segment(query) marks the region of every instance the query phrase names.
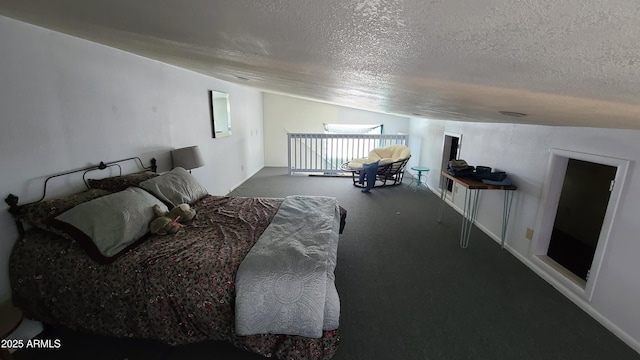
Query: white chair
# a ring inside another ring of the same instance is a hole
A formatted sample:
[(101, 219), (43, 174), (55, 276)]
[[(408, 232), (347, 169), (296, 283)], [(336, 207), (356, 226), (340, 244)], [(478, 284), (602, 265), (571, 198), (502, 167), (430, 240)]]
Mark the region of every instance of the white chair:
[(378, 161), (378, 169), (376, 175), (376, 180), (374, 187), (399, 185), (402, 181), (404, 173), (404, 169), (410, 157), (411, 157), (409, 148), (403, 145), (391, 145), (386, 147), (376, 148), (371, 150), (366, 158), (361, 158), (348, 161), (341, 166), (343, 170), (352, 172), (352, 177), (354, 186), (361, 187), (365, 187), (365, 185), (358, 183), (360, 172), (363, 168), (363, 164), (372, 163)]

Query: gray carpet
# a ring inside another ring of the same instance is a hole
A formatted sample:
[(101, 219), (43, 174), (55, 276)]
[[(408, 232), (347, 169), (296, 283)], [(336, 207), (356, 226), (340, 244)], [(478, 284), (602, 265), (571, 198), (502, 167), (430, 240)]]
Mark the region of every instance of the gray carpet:
[(445, 206), (441, 224), (436, 221), (440, 202), (440, 198), (425, 188), (414, 192), (405, 186), (372, 189), (371, 194), (365, 194), (351, 184), (351, 179), (298, 176), (288, 176), (283, 168), (265, 168), (234, 191), (233, 196), (284, 196), (292, 194), (325, 195), (336, 197), (348, 212), (346, 229), (340, 237), (336, 283), (341, 300), (341, 344), (334, 360), (377, 359), (640, 359), (639, 355), (553, 288), (490, 238), (476, 228), (472, 230), (469, 248), (459, 248), (461, 216), (449, 206)]
[[(404, 185), (388, 188), (376, 188), (366, 195), (351, 184), (351, 179), (301, 176), (288, 176), (284, 168), (265, 168), (236, 189), (231, 195), (278, 197), (295, 194), (335, 196), (348, 212), (346, 228), (340, 238), (336, 282), (341, 301), (341, 343), (334, 360), (397, 359), (463, 360), (474, 359), (498, 360), (503, 359), (640, 359), (638, 354), (540, 278), (476, 227), (472, 230), (469, 248), (459, 248), (461, 216), (449, 206), (445, 206), (442, 223), (436, 222), (440, 199), (427, 189), (411, 190)], [(58, 329), (43, 333), (42, 338), (61, 338), (64, 349), (56, 353), (61, 358), (122, 359), (263, 359), (258, 356), (218, 342), (172, 347), (150, 341), (126, 340), (91, 336)], [(18, 351), (15, 359), (51, 359), (52, 352)]]

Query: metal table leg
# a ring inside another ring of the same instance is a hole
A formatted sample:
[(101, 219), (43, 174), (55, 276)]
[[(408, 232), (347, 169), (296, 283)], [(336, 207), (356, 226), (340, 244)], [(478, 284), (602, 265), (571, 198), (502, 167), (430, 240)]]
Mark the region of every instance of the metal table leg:
[(509, 218), (513, 197), (515, 191), (511, 190), (505, 190), (504, 193), (503, 219), (502, 227), (501, 240), (501, 248), (504, 249)]
[(471, 231), (477, 215), (478, 202), (479, 198), (479, 191), (476, 189), (467, 189), (465, 192), (465, 203), (463, 216), (462, 227), (460, 242), (460, 246), (467, 249)]
[(441, 176), (441, 183), (443, 183), (443, 188), (441, 189), (441, 193), (440, 198), (441, 196), (441, 201), (439, 211), (437, 222), (440, 223), (441, 221), (444, 205), (445, 204), (446, 192), (448, 188), (449, 184), (451, 180), (450, 179), (443, 176)]
[[(418, 178), (417, 183), (414, 177), (408, 185), (408, 189), (409, 188), (413, 187), (413, 190), (416, 191), (416, 190), (420, 185), (420, 171), (418, 171)], [(414, 185), (415, 184), (417, 185)]]

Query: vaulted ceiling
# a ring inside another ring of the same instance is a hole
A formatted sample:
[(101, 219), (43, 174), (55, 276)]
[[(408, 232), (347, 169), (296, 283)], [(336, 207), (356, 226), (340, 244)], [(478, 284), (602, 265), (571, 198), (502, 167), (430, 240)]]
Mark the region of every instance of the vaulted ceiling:
[[(268, 91), (403, 116), (452, 120), (640, 129), (640, 5), (637, 0), (524, 0), (520, 1), (498, 0), (254, 0), (133, 0), (0, 0), (0, 14), (229, 81)], [(502, 115), (500, 111), (528, 114), (521, 117)]]

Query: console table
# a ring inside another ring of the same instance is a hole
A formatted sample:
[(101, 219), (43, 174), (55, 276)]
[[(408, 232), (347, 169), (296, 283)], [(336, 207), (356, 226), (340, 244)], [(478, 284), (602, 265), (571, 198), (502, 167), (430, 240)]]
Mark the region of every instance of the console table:
[(443, 207), (445, 203), (446, 190), (451, 180), (465, 188), (465, 203), (463, 211), (463, 217), (460, 241), (460, 246), (465, 249), (468, 245), (469, 239), (472, 227), (477, 215), (478, 199), (480, 190), (504, 190), (504, 196), (503, 217), (501, 237), (501, 247), (504, 248), (506, 234), (511, 206), (514, 192), (518, 188), (514, 185), (488, 185), (477, 179), (455, 177), (443, 170), (441, 174), (444, 186), (441, 192), (441, 202), (438, 217), (438, 222), (441, 222)]

